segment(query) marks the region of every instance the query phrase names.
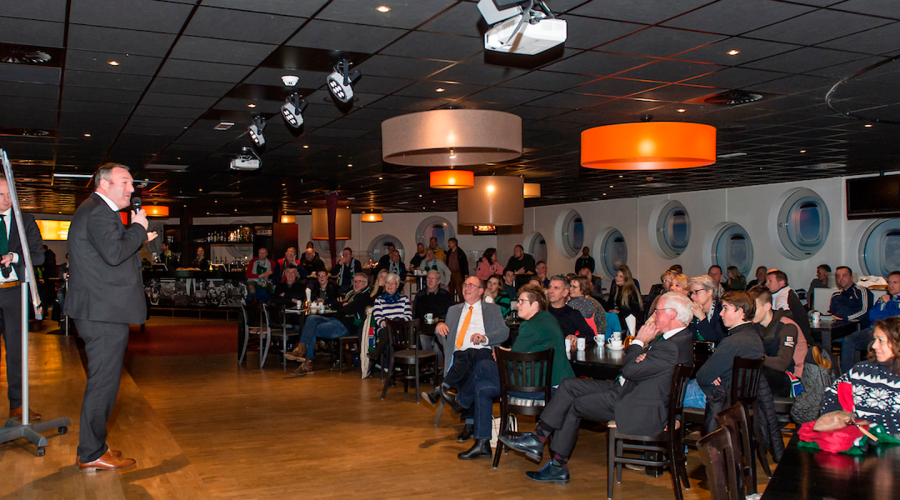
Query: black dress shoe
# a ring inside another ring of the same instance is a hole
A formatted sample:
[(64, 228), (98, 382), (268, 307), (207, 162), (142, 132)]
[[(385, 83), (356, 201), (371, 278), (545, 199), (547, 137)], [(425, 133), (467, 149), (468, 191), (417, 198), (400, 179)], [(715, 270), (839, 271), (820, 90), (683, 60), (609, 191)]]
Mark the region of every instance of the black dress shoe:
[(473, 437), (474, 431), (474, 424), (466, 424), (462, 430), (457, 437), (457, 442), (461, 443), (465, 442), (469, 440)]
[(570, 475), (567, 467), (556, 465), (555, 466), (552, 460), (538, 471), (532, 471), (526, 472), (526, 477), (537, 482), (552, 482), (556, 484), (568, 484), (570, 480)]
[(423, 391), (421, 395), (429, 404), (433, 406), (437, 406), (441, 399), (439, 389), (436, 389), (429, 392)]
[(476, 439), (472, 447), (468, 451), (458, 454), (458, 458), (462, 460), (469, 460), (481, 458), (492, 458), (492, 451), (489, 440), (483, 439)]
[(449, 392), (449, 388), (444, 386), (440, 386), (440, 394), (445, 403), (449, 405), (454, 412), (458, 413), (462, 413), (464, 410), (459, 404), (457, 400), (457, 394)]
[(539, 463), (541, 462), (544, 445), (535, 437), (533, 433), (529, 433), (521, 436), (498, 436), (500, 442), (512, 449), (523, 453), (528, 457)]

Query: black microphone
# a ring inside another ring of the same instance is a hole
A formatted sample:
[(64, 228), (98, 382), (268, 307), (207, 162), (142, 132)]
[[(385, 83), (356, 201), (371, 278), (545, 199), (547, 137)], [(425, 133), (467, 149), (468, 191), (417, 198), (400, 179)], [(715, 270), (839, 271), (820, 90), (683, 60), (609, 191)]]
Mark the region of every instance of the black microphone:
[(134, 212), (138, 212), (140, 211), (142, 206), (142, 202), (140, 198), (138, 197), (134, 197), (136, 198), (132, 198), (133, 208)]

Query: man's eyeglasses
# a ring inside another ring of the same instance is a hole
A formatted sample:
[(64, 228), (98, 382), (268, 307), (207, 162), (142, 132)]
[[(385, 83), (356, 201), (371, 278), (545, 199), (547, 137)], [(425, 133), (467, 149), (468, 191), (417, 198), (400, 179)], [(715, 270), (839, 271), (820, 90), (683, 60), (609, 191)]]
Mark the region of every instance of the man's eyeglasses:
[(425, 279), (428, 281), (440, 281), (440, 278), (436, 277), (429, 277)]
[(655, 314), (661, 311), (668, 310), (675, 310), (671, 308), (657, 308), (654, 312), (653, 314)]
[(665, 283), (673, 281), (673, 278), (666, 278), (661, 281), (664, 283)]
[(465, 288), (484, 288), (481, 286), (476, 284), (468, 283), (464, 283), (463, 286)]

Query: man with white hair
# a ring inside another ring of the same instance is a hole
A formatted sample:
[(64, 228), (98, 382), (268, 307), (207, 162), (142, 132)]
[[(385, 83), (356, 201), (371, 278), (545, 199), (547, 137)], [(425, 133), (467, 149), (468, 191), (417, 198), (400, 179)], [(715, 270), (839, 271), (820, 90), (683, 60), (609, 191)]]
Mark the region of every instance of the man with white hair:
[(544, 446), (552, 434), (551, 446), (552, 458), (540, 471), (525, 473), (533, 481), (567, 484), (570, 478), (567, 463), (576, 444), (581, 418), (603, 422), (615, 420), (620, 431), (625, 434), (656, 435), (664, 430), (672, 376), (676, 365), (693, 366), (692, 335), (686, 326), (692, 319), (691, 301), (678, 293), (667, 293), (662, 296), (652, 317), (640, 329), (636, 338), (626, 350), (621, 376), (615, 380), (597, 380), (572, 377), (564, 379), (556, 392), (541, 414), (537, 428), (532, 433), (517, 437), (499, 436), (503, 443), (537, 461), (541, 460)]

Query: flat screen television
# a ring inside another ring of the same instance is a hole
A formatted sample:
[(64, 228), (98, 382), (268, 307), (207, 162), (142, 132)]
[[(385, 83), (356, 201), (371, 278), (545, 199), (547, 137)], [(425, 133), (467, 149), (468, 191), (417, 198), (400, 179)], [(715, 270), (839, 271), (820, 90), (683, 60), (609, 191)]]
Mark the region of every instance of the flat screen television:
[(887, 175), (881, 176), (846, 179), (847, 220), (879, 218), (893, 218), (900, 217), (900, 175)]

